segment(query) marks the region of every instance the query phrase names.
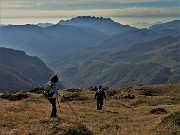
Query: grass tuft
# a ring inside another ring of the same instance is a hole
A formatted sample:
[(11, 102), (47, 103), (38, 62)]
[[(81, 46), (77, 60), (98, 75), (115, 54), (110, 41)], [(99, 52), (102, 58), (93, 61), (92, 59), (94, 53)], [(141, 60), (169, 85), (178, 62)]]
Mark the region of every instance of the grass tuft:
[(63, 134), (64, 135), (93, 135), (93, 132), (92, 132), (84, 125), (80, 123), (78, 123), (74, 125), (67, 129)]

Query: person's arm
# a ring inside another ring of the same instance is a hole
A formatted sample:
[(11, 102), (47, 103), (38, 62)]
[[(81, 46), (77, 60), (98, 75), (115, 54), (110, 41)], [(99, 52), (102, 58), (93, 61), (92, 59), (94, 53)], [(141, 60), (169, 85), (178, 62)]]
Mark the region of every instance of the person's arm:
[(103, 95), (106, 100), (106, 95), (104, 91), (103, 90)]
[(59, 93), (58, 93), (56, 85), (52, 85), (54, 86), (52, 88), (56, 95), (59, 96), (64, 97), (64, 95)]
[(94, 99), (96, 99), (97, 95), (97, 91), (96, 90)]

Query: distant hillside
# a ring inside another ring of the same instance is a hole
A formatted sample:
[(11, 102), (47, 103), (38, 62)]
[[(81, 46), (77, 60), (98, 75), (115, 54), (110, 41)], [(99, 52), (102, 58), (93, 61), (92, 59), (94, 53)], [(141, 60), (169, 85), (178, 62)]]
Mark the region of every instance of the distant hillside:
[(93, 48), (88, 50), (81, 51), (80, 53), (72, 54), (71, 55), (59, 58), (54, 58), (54, 65), (52, 58), (50, 61), (53, 69), (60, 74), (63, 78), (63, 82), (65, 86), (74, 87), (84, 87), (88, 85), (95, 85), (102, 84), (111, 87), (118, 87), (126, 85), (151, 84), (180, 83), (180, 72), (179, 67), (180, 67), (179, 49), (180, 41), (178, 37), (166, 37), (160, 38), (155, 40), (144, 43), (138, 44), (133, 45), (126, 50), (120, 50), (109, 52), (100, 51), (100, 47)]
[(109, 18), (98, 17), (84, 16), (78, 16), (78, 17), (70, 19), (71, 20), (65, 20), (67, 21), (62, 20), (57, 24), (64, 25), (69, 25), (78, 26), (82, 26), (95, 29), (99, 31), (103, 32), (109, 35), (117, 34), (118, 33), (122, 33), (126, 31), (128, 31), (134, 29), (136, 29), (131, 27), (131, 26), (119, 24), (120, 23), (115, 22)]
[(44, 83), (45, 83), (49, 80), (50, 76), (54, 73), (37, 57), (33, 56), (28, 56), (24, 51), (14, 50), (6, 48), (0, 48), (0, 91), (5, 91), (24, 90), (31, 89), (37, 87), (42, 87)]
[(171, 22), (157, 24), (153, 25), (149, 28), (150, 30), (159, 31), (165, 29), (179, 29), (180, 25), (180, 20), (175, 20)]
[[(179, 41), (180, 33), (179, 35), (180, 26), (174, 21), (159, 25), (157, 28), (139, 29), (117, 23), (107, 18), (85, 16), (83, 17), (77, 17), (65, 21), (61, 21), (56, 25), (43, 28), (36, 25), (8, 26), (1, 27), (1, 40), (0, 45), (3, 46), (24, 50), (29, 54), (41, 57), (46, 63), (52, 69), (61, 76), (61, 79), (67, 87), (83, 87), (87, 85), (104, 84), (113, 87), (143, 83), (147, 84), (166, 83), (174, 83), (179, 82), (180, 71), (178, 70), (180, 66), (179, 59)], [(125, 72), (124, 76), (118, 75), (117, 70), (120, 74)], [(168, 27), (160, 27), (164, 25)]]
[(180, 27), (179, 25), (179, 28), (175, 29), (165, 29), (160, 31), (156, 31), (147, 29), (138, 29), (129, 31), (122, 33), (116, 34), (112, 36), (108, 39), (104, 40), (99, 47), (99, 49), (106, 51), (111, 51), (122, 50), (127, 49), (133, 45), (143, 43), (149, 42), (157, 39), (170, 36), (173, 37), (180, 37), (180, 32), (179, 34)]
[(84, 87), (88, 85), (95, 85), (102, 84), (111, 87), (118, 87), (126, 85), (149, 84), (180, 83), (180, 65), (179, 48), (180, 44), (179, 37), (179, 28), (175, 29), (164, 29), (157, 31), (146, 29), (139, 29), (127, 31), (123, 33), (116, 34), (112, 36), (108, 39), (103, 41), (99, 46), (90, 48), (77, 52), (72, 53), (61, 57), (49, 57), (44, 59), (51, 68), (58, 73), (63, 76), (63, 81), (66, 87)]
[(52, 26), (54, 24), (50, 23), (39, 23), (35, 25), (42, 27), (43, 28), (49, 27), (47, 26)]
[(90, 47), (96, 46), (105, 39), (107, 38), (107, 34), (98, 31), (90, 28), (87, 28), (75, 26), (71, 26), (55, 25), (44, 28), (34, 25), (10, 25), (12, 26), (7, 26), (1, 27), (1, 35), (2, 39), (0, 42), (1, 47), (6, 47), (23, 50), (24, 51), (29, 54), (37, 56), (59, 55), (60, 55), (75, 51), (78, 51), (85, 48)]
[(152, 24), (145, 22), (138, 22), (131, 25), (132, 26), (138, 28), (149, 28)]

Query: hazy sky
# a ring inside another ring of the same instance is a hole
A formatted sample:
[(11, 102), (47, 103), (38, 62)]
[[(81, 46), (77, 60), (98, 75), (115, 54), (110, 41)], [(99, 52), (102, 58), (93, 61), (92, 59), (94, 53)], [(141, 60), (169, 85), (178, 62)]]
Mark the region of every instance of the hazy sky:
[(56, 24), (60, 20), (64, 20), (69, 19), (73, 17), (80, 16), (93, 16), (110, 18), (113, 20), (122, 24), (132, 24), (138, 22), (143, 22), (154, 23), (160, 21), (168, 21), (176, 19), (180, 19), (180, 4), (179, 0), (0, 0), (0, 24), (30, 24), (45, 23), (47, 22)]

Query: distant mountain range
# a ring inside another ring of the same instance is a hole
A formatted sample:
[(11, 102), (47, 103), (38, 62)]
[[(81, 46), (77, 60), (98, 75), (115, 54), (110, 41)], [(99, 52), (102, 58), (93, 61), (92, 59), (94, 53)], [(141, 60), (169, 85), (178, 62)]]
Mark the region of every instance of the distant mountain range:
[(132, 26), (138, 28), (150, 28), (148, 27), (152, 26), (152, 24), (145, 22), (138, 22), (131, 25)]
[(157, 24), (153, 25), (148, 29), (152, 30), (157, 31), (168, 29), (179, 29), (180, 27), (180, 20), (175, 20), (171, 22)]
[(54, 25), (55, 24), (49, 23), (38, 23), (37, 26), (39, 26), (43, 28), (47, 28), (46, 27)]
[(55, 25), (44, 28), (34, 25), (26, 25), (20, 26), (16, 25), (6, 26), (1, 27), (1, 35), (2, 39), (0, 45), (2, 47), (6, 47), (23, 50), (27, 52), (28, 54), (33, 55), (39, 56), (56, 55), (60, 55), (71, 52), (80, 50), (81, 49), (98, 45), (100, 42), (107, 38), (106, 34), (96, 30), (89, 28), (75, 26), (57, 25), (59, 24)]
[(118, 34), (116, 33), (121, 33), (131, 30), (135, 29), (128, 25), (123, 25), (116, 22), (115, 22), (109, 18), (96, 17), (86, 16), (78, 16), (78, 17), (70, 19), (71, 20), (65, 20), (67, 21), (62, 20), (57, 24), (64, 25), (69, 25), (85, 27), (95, 29), (93, 30), (97, 30), (105, 33), (109, 35)]
[(179, 82), (180, 73), (179, 69), (180, 65), (179, 56), (179, 40), (180, 34), (179, 32), (180, 28), (179, 24), (180, 20), (177, 20), (162, 24), (157, 24), (152, 26), (148, 29), (139, 29), (126, 25), (119, 24), (108, 18), (84, 16), (80, 16), (66, 21), (60, 21), (58, 24), (46, 27), (34, 25), (26, 25), (20, 26), (14, 25), (6, 26), (2, 26), (1, 29), (2, 40), (0, 45), (25, 51), (29, 54), (33, 55), (40, 56), (50, 68), (61, 76), (61, 80), (66, 87), (86, 87), (90, 85), (96, 85), (100, 84), (111, 87), (118, 87), (128, 85), (148, 84), (171, 83), (175, 83)]
[(51, 68), (63, 76), (63, 85), (71, 87), (85, 87), (89, 85), (93, 85), (93, 86), (101, 84), (106, 86), (113, 87), (117, 87), (130, 85), (149, 84), (180, 83), (180, 60), (179, 51), (180, 41), (178, 37), (163, 37), (165, 38), (160, 38), (146, 43), (136, 44), (124, 51), (118, 50), (120, 51), (114, 51), (106, 53), (99, 51), (99, 48), (94, 48), (87, 50), (78, 53), (63, 57), (54, 59), (54, 65), (53, 63), (53, 59), (49, 60), (51, 63)]
[(44, 59), (51, 68), (63, 76), (63, 82), (65, 86), (74, 87), (85, 87), (88, 85), (95, 85), (102, 84), (106, 86), (113, 87), (118, 87), (128, 85), (148, 84), (171, 83), (176, 83), (180, 82), (180, 60), (179, 49), (180, 43), (179, 38), (180, 36), (179, 31), (179, 27), (175, 28), (173, 24), (169, 29), (160, 29), (163, 24), (158, 26), (159, 30), (141, 29), (136, 29), (127, 31), (123, 33), (117, 34), (111, 36), (105, 40), (98, 46), (90, 48), (61, 57), (49, 57)]
[(32, 89), (37, 87), (41, 87), (48, 81), (50, 77), (53, 73), (53, 71), (48, 68), (44, 63), (44, 62), (37, 57), (33, 56), (30, 56), (26, 55), (24, 51), (15, 50), (6, 48), (0, 48), (0, 91), (6, 91), (23, 90), (27, 90)]

